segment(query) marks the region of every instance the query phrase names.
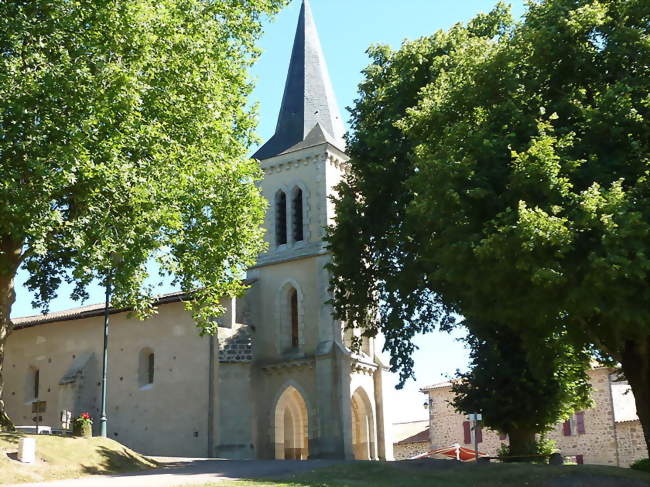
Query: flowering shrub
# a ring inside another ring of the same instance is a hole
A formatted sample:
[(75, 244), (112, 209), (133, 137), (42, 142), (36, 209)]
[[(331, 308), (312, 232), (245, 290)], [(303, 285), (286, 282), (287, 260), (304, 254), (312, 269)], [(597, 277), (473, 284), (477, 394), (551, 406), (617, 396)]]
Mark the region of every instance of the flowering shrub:
[(91, 416), (87, 412), (83, 412), (75, 421), (81, 426), (88, 425), (92, 425), (93, 423)]
[(92, 437), (92, 426), (93, 422), (91, 416), (86, 412), (79, 415), (79, 417), (75, 418), (73, 426), (73, 436), (87, 437)]

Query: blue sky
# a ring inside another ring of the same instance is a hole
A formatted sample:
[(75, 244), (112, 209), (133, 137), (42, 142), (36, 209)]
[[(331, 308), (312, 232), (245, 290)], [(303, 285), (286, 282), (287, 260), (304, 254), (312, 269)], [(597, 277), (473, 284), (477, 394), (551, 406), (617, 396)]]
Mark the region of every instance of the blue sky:
[[(404, 39), (414, 39), (471, 19), (475, 14), (490, 10), (497, 0), (311, 0), (312, 9), (343, 118), (347, 120), (349, 114), (345, 108), (353, 105), (362, 69), (369, 63), (365, 51), (372, 44), (387, 44), (397, 49)], [(259, 135), (262, 140), (268, 139), (273, 133), (280, 104), (301, 1), (295, 0), (272, 21), (266, 23), (264, 34), (260, 44), (263, 53), (252, 73), (258, 84), (252, 99), (259, 104)], [(453, 335), (438, 333), (417, 337), (416, 344), (421, 348), (415, 355), (417, 381), (410, 381), (402, 391), (390, 392), (391, 415), (394, 421), (425, 419), (427, 414), (423, 407), (424, 396), (418, 392), (419, 387), (444, 380), (458, 368), (463, 368), (467, 360), (467, 353), (457, 339), (463, 332), (458, 332)], [(17, 278), (17, 299), (12, 315), (21, 316), (38, 313), (30, 307), (31, 297), (22, 285), (26, 276), (22, 272)], [(54, 311), (68, 308), (77, 305), (68, 299), (69, 288), (63, 288), (50, 308)], [(90, 290), (90, 303), (101, 302), (103, 298), (103, 289), (95, 287)], [(511, 1), (514, 16), (518, 17), (524, 13), (524, 0)], [(391, 377), (392, 384), (396, 384), (396, 377)]]

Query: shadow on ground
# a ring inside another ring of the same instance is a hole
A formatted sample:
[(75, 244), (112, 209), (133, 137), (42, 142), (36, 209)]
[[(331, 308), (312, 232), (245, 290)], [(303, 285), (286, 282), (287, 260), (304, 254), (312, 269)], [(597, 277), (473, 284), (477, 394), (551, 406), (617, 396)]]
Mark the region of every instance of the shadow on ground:
[[(535, 487), (650, 487), (650, 475), (623, 468), (599, 466), (559, 466), (516, 464), (466, 464), (445, 460), (418, 460), (385, 463), (381, 462), (352, 462), (336, 465), (326, 469), (286, 475), (268, 475), (256, 486), (281, 487), (297, 486), (308, 487), (419, 487), (423, 486), (468, 487), (480, 486), (485, 487), (520, 486)], [(243, 478), (253, 481), (254, 477), (245, 475)]]
[(113, 450), (102, 446), (97, 448), (97, 453), (101, 458), (99, 462), (95, 465), (90, 466), (82, 465), (82, 473), (90, 475), (97, 475), (109, 473), (113, 474), (124, 472), (139, 472), (163, 466), (152, 459), (136, 455), (132, 452), (125, 449), (121, 450)]

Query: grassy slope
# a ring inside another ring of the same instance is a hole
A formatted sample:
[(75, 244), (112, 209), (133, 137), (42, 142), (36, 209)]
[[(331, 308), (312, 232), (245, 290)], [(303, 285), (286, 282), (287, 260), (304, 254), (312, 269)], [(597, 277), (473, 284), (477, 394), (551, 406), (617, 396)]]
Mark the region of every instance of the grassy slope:
[(452, 461), (442, 465), (424, 466), (420, 465), (406, 466), (402, 464), (385, 464), (375, 462), (347, 464), (324, 469), (282, 480), (249, 481), (241, 482), (220, 482), (216, 484), (207, 484), (202, 487), (424, 487), (471, 487), (475, 486), (488, 487), (518, 486), (536, 487), (642, 487), (650, 484), (650, 474), (614, 467), (588, 466), (572, 466), (554, 467), (542, 465), (524, 465), (502, 464), (480, 465), (455, 465)]
[(83, 439), (79, 438), (67, 438), (45, 435), (36, 436), (36, 450), (37, 462), (33, 465), (18, 463), (15, 454), (18, 448), (19, 435), (0, 433), (0, 485), (7, 484), (80, 477), (85, 475), (123, 472), (149, 469), (155, 466), (154, 462), (139, 454), (110, 439), (100, 438)]

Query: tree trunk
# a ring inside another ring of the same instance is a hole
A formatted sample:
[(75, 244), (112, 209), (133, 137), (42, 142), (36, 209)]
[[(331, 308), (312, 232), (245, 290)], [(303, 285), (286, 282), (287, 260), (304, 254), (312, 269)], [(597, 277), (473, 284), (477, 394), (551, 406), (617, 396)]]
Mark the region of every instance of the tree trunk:
[(635, 341), (628, 340), (625, 343), (624, 349), (621, 355), (621, 361), (623, 372), (632, 390), (635, 400), (638, 415), (642, 427), (647, 448), (650, 452), (650, 335)]
[(515, 429), (508, 432), (510, 450), (509, 455), (513, 457), (528, 457), (530, 458), (514, 458), (509, 461), (532, 461), (535, 459), (529, 456), (535, 455), (537, 451), (536, 446), (536, 434), (535, 430), (522, 428), (520, 429)]
[(4, 348), (8, 337), (12, 330), (13, 326), (10, 319), (11, 311), (15, 298), (14, 281), (15, 275), (19, 266), (21, 257), (21, 246), (10, 240), (11, 239), (0, 239), (0, 431), (12, 431), (15, 429), (13, 423), (7, 414), (3, 398), (4, 384), (3, 370), (4, 360)]

